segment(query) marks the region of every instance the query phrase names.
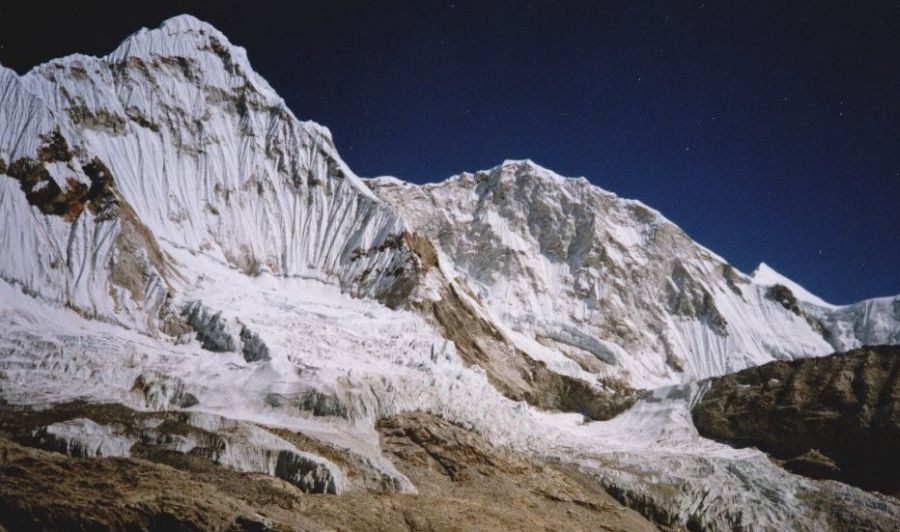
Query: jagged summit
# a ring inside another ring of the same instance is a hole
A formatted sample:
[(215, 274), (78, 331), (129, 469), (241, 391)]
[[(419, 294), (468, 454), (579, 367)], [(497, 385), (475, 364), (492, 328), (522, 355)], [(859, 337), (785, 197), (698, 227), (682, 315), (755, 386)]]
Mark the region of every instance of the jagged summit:
[[(121, 58), (130, 55), (138, 55), (145, 54), (194, 56), (198, 44), (213, 38), (221, 44), (223, 49), (238, 56), (242, 56), (246, 61), (246, 51), (241, 47), (232, 45), (226, 36), (212, 25), (189, 14), (181, 14), (169, 18), (163, 21), (158, 28), (149, 29), (145, 27), (138, 30), (129, 36), (113, 51), (104, 57), (108, 59)], [(98, 57), (80, 53), (74, 53), (63, 57), (55, 58), (34, 66), (29, 72), (46, 68), (50, 65), (64, 64), (71, 61), (81, 62), (99, 59)]]
[(536, 163), (530, 159), (524, 159), (518, 160), (508, 159), (491, 168), (473, 172), (464, 172), (433, 183), (427, 183), (422, 186), (439, 186), (443, 183), (460, 180), (483, 182), (485, 176), (490, 176), (490, 183), (495, 183), (502, 178), (508, 179), (520, 176), (532, 179), (543, 179), (561, 185), (568, 183), (590, 184), (588, 180), (583, 177), (572, 178), (563, 176), (551, 170)]
[[(213, 33), (224, 37), (224, 35), (216, 28), (210, 24), (188, 13), (173, 16), (163, 21), (160, 25), (159, 29), (167, 31), (168, 35), (173, 35), (179, 33), (192, 33), (198, 31), (204, 31), (208, 33)], [(146, 28), (142, 28), (133, 34), (141, 34), (150, 31)]]
[(505, 172), (517, 173), (559, 181), (572, 180), (587, 180), (583, 177), (577, 178), (567, 178), (537, 163), (530, 159), (506, 159), (500, 164), (490, 169), (482, 171), (489, 173)]
[[(232, 44), (225, 35), (211, 25), (192, 16), (186, 14), (167, 19), (156, 29), (143, 28), (123, 41), (116, 50), (106, 57), (107, 61), (114, 63), (133, 58), (151, 59), (158, 57), (182, 58), (197, 62), (186, 69), (193, 67), (207, 74), (206, 82), (228, 82), (235, 78), (244, 79), (253, 84), (257, 90), (273, 98), (280, 99), (267, 82), (253, 71), (244, 48)], [(232, 74), (233, 78), (213, 75), (222, 72)]]
[(44, 69), (51, 65), (58, 65), (73, 61), (78, 62), (103, 59), (115, 62), (130, 56), (138, 57), (167, 56), (198, 57), (198, 52), (215, 42), (221, 53), (226, 53), (242, 58), (246, 64), (246, 51), (241, 47), (233, 45), (224, 34), (210, 24), (188, 14), (182, 14), (164, 20), (159, 27), (150, 29), (145, 27), (138, 30), (123, 40), (117, 48), (105, 56), (100, 57), (77, 53), (53, 59), (33, 67), (29, 72)]
[[(128, 37), (113, 51), (106, 56), (96, 57), (78, 53), (52, 60), (34, 67), (23, 79), (31, 75), (52, 76), (54, 70), (66, 69), (73, 64), (77, 73), (92, 74), (85, 66), (100, 62), (106, 63), (114, 70), (124, 70), (135, 63), (140, 64), (145, 60), (151, 63), (162, 61), (172, 67), (178, 67), (183, 75), (192, 78), (195, 83), (223, 87), (250, 87), (272, 107), (296, 119), (284, 101), (266, 81), (254, 71), (243, 47), (232, 44), (226, 36), (212, 25), (189, 14), (183, 14), (164, 20), (158, 28), (143, 28)], [(303, 126), (331, 141), (332, 136), (327, 127), (312, 121), (300, 121)], [(0, 70), (5, 70), (0, 64)]]
[(232, 44), (226, 36), (212, 25), (189, 14), (182, 14), (164, 20), (159, 27), (151, 29), (142, 28), (128, 37), (112, 52), (107, 57), (111, 60), (120, 60), (129, 56), (173, 56), (196, 57), (199, 52), (208, 50), (215, 53), (233, 55), (247, 63), (245, 49)]

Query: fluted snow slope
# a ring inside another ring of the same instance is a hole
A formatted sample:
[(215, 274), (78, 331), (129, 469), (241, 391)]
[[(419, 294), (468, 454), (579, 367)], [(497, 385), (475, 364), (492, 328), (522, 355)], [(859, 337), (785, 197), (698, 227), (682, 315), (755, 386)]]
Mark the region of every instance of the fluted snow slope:
[(833, 305), (810, 293), (802, 287), (786, 278), (764, 263), (753, 273), (753, 279), (756, 284), (769, 287), (779, 284), (788, 287), (796, 297), (799, 309), (813, 317), (822, 325), (824, 336), (836, 351), (845, 351), (868, 345), (900, 344), (900, 295), (894, 296), (875, 298), (844, 306)]
[[(333, 282), (359, 295), (380, 295), (394, 282), (384, 278), (403, 264), (392, 246), (355, 259), (354, 250), (368, 250), (402, 231), (400, 218), (378, 202), (339, 158), (326, 128), (296, 119), (266, 82), (251, 70), (244, 50), (231, 45), (218, 30), (191, 17), (183, 16), (166, 21), (160, 29), (138, 31), (111, 54), (102, 58), (75, 55), (43, 64), (21, 77), (7, 69), (0, 70), (0, 157), (19, 180), (4, 176), (0, 182), (4, 223), (0, 237), (4, 250), (15, 250), (0, 259), (0, 275), (49, 300), (63, 303), (86, 313), (151, 330), (169, 283), (195, 274), (181, 271), (162, 253), (144, 249), (145, 259), (121, 275), (140, 279), (118, 279), (109, 273), (126, 248), (155, 248), (158, 243), (201, 253), (254, 274), (264, 268), (279, 275), (311, 277)], [(128, 217), (100, 209), (29, 207), (29, 203), (53, 202), (39, 196), (41, 190), (54, 185), (70, 204), (90, 203), (89, 195), (78, 192), (77, 181), (90, 188), (94, 181), (83, 167), (95, 160), (111, 173), (113, 193), (133, 216), (133, 242), (123, 242), (122, 227)], [(26, 198), (30, 167), (22, 169), (24, 159), (47, 170), (38, 183), (28, 183), (35, 198)], [(130, 284), (132, 295), (121, 293), (122, 284)], [(122, 309), (131, 311), (132, 319), (122, 320)]]

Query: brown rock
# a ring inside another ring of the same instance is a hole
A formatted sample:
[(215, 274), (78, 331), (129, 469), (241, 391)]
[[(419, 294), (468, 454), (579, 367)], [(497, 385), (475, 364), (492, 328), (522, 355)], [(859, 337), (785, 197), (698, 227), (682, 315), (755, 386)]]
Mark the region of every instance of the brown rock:
[[(0, 530), (303, 530), (462, 530), (592, 530), (651, 531), (657, 528), (633, 510), (627, 509), (578, 472), (539, 462), (510, 450), (495, 447), (476, 433), (424, 412), (412, 413), (381, 420), (378, 424), (384, 450), (399, 469), (415, 484), (418, 494), (387, 493), (375, 483), (364, 482), (367, 488), (338, 495), (305, 494), (295, 486), (271, 476), (238, 472), (215, 465), (193, 453), (131, 451), (136, 458), (77, 458), (25, 447), (2, 436), (27, 441), (32, 427), (77, 416), (89, 416), (97, 421), (127, 423), (138, 416), (178, 416), (173, 413), (136, 413), (121, 405), (95, 405), (71, 403), (40, 411), (0, 409)], [(300, 448), (325, 455), (354, 478), (354, 458), (341, 449), (280, 428), (274, 431)]]
[(710, 388), (693, 410), (693, 419), (701, 435), (740, 447), (755, 446), (782, 462), (786, 469), (815, 478), (828, 478), (895, 495), (900, 493), (900, 346), (880, 346), (863, 348), (841, 354), (786, 362), (779, 361), (709, 380)]

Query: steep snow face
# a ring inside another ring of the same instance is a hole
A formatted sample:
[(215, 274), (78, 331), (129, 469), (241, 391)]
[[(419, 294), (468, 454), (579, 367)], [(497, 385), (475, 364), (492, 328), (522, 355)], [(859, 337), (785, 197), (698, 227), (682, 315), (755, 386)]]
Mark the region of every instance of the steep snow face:
[[(89, 315), (152, 331), (157, 325), (157, 315), (174, 280), (193, 276), (170, 261), (165, 249), (180, 248), (205, 255), (253, 275), (265, 269), (279, 275), (309, 277), (336, 284), (357, 295), (387, 297), (406, 261), (398, 240), (403, 228), (400, 219), (378, 201), (341, 160), (325, 127), (297, 120), (267, 83), (251, 70), (244, 50), (231, 45), (219, 31), (191, 17), (183, 16), (168, 20), (159, 29), (139, 31), (106, 58), (72, 56), (40, 65), (22, 77), (0, 68), (0, 192), (4, 223), (0, 233), (3, 249), (16, 250), (0, 259), (0, 276), (43, 298), (70, 306)], [(115, 268), (121, 255), (131, 255), (128, 263)], [(101, 191), (114, 208), (108, 208), (97, 196)]]
[[(769, 294), (766, 286), (740, 273), (716, 255), (692, 241), (681, 229), (638, 201), (626, 200), (591, 185), (587, 180), (564, 178), (529, 161), (508, 161), (491, 170), (456, 176), (440, 183), (417, 186), (389, 178), (372, 179), (368, 185), (416, 228), (430, 236), (450, 261), (458, 281), (467, 283), (500, 321), (519, 333), (571, 358), (585, 370), (601, 377), (617, 377), (636, 387), (647, 388), (721, 374), (778, 359), (824, 355), (834, 350), (814, 319), (785, 307)], [(864, 318), (854, 330), (898, 330)], [(823, 312), (832, 308), (803, 291), (807, 300), (820, 304)], [(878, 338), (890, 339), (892, 335), (879, 333)], [(862, 338), (851, 331), (848, 338)]]
[(754, 283), (764, 286), (773, 286), (779, 284), (786, 287), (791, 291), (798, 301), (808, 303), (820, 307), (830, 309), (836, 308), (836, 306), (826, 302), (801, 286), (778, 272), (765, 263), (761, 263), (751, 275)]
[(814, 308), (807, 309), (812, 314), (818, 316), (828, 332), (828, 338), (837, 351), (844, 351), (868, 345), (900, 344), (900, 296), (892, 296), (868, 300), (838, 308), (829, 312)]
[(797, 301), (797, 307), (803, 313), (811, 317), (820, 325), (826, 339), (836, 351), (841, 352), (869, 345), (900, 344), (900, 295), (887, 297), (875, 298), (844, 306), (837, 306), (826, 302), (763, 263), (757, 269), (753, 275), (753, 283), (769, 288), (780, 285), (788, 288)]

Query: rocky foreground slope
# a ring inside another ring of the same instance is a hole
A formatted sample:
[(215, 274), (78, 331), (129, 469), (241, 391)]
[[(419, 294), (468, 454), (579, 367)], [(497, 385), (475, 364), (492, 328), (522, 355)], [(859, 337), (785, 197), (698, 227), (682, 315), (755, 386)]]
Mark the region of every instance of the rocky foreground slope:
[[(575, 471), (556, 465), (543, 465), (528, 456), (493, 447), (476, 434), (428, 414), (412, 413), (380, 420), (378, 428), (384, 450), (419, 489), (416, 495), (398, 494), (374, 483), (369, 490), (354, 490), (339, 497), (311, 495), (289, 479), (276, 474), (238, 472), (218, 465), (211, 459), (216, 445), (196, 447), (185, 454), (164, 446), (161, 441), (201, 433), (176, 414), (139, 414), (119, 405), (90, 405), (66, 404), (41, 413), (4, 410), (6, 435), (30, 446), (0, 438), (0, 523), (10, 530), (245, 530), (486, 530), (511, 529), (622, 530), (649, 531), (657, 528), (633, 510), (627, 509)], [(140, 432), (141, 420), (161, 419), (153, 434), (166, 436), (141, 440), (128, 458), (75, 458), (33, 449), (32, 429), (50, 422), (63, 423), (73, 416)], [(343, 457), (338, 450), (284, 430), (274, 432), (301, 447), (334, 458), (349, 475), (364, 474), (366, 470)]]
[[(389, 178), (361, 179), (342, 161), (326, 127), (298, 120), (248, 62), (246, 53), (213, 27), (186, 15), (132, 35), (107, 57), (70, 56), (37, 66), (23, 76), (0, 66), (0, 377), (4, 444), (3, 502), (19, 519), (34, 519), (44, 507), (60, 525), (96, 501), (83, 487), (117, 494), (126, 470), (171, 484), (172, 491), (143, 490), (114, 500), (138, 527), (182, 518), (203, 528), (260, 527), (258, 515), (286, 527), (445, 528), (456, 522), (429, 512), (431, 507), (473, 518), (469, 527), (541, 528), (544, 514), (573, 528), (637, 527), (648, 524), (619, 506), (624, 503), (662, 527), (716, 529), (891, 529), (900, 518), (896, 499), (835, 482), (823, 482), (789, 474), (755, 449), (736, 449), (699, 436), (690, 413), (702, 390), (696, 381), (779, 360), (805, 359), (864, 345), (900, 343), (900, 295), (840, 307), (827, 304), (764, 265), (751, 276), (738, 271), (653, 210), (578, 179), (564, 178), (529, 161), (512, 161), (424, 186)], [(207, 513), (165, 512), (178, 491), (213, 485)], [(486, 502), (512, 492), (534, 513)], [(503, 463), (493, 480), (456, 474)], [(304, 511), (286, 516), (272, 508), (296, 504)], [(352, 521), (341, 521), (340, 510), (364, 508)], [(54, 498), (68, 491), (79, 495), (69, 507)], [(41, 479), (51, 501), (26, 486)], [(287, 490), (253, 499), (271, 483)], [(49, 481), (57, 471), (68, 471), (72, 482)], [(66, 453), (68, 460), (20, 445)], [(404, 510), (425, 501), (423, 513)]]

